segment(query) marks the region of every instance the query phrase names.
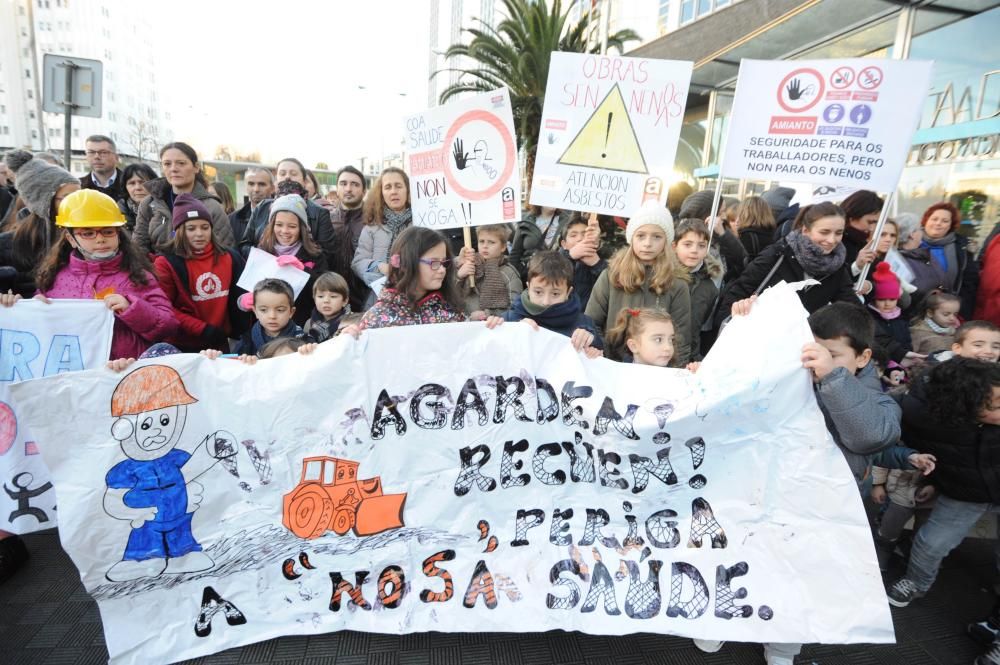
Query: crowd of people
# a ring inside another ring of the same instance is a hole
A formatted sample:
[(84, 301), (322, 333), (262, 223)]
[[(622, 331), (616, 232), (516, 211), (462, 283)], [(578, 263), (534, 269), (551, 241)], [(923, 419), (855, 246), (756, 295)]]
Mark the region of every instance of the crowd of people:
[[(587, 357), (695, 371), (730, 317), (748, 314), (758, 294), (778, 282), (812, 281), (799, 294), (815, 338), (801, 353), (832, 437), (843, 452), (870, 510), (878, 562), (884, 571), (905, 561), (905, 573), (887, 586), (889, 602), (902, 608), (927, 593), (943, 558), (960, 543), (974, 523), (1000, 503), (1000, 223), (978, 250), (962, 232), (960, 213), (950, 202), (937, 202), (918, 215), (903, 213), (887, 219), (878, 238), (873, 236), (885, 202), (873, 191), (855, 191), (841, 203), (790, 204), (796, 192), (782, 186), (740, 200), (724, 197), (714, 218), (712, 190), (645, 204), (631, 219), (534, 207), (516, 224), (476, 226), (473, 246), (465, 247), (461, 230), (443, 233), (413, 224), (408, 173), (389, 167), (372, 184), (353, 165), (339, 169), (336, 187), (325, 198), (314, 175), (294, 157), (246, 170), (246, 202), (238, 209), (225, 183), (207, 181), (196, 151), (183, 142), (167, 143), (159, 152), (162, 177), (142, 163), (119, 168), (115, 143), (103, 135), (85, 141), (90, 174), (76, 179), (50, 155), (11, 151), (0, 176), (0, 305), (11, 306), (22, 298), (99, 298), (114, 314), (111, 367), (121, 370), (136, 358), (170, 352), (200, 352), (212, 358), (231, 355), (249, 363), (287, 353), (306, 353), (342, 333), (358, 337), (371, 328), (480, 320), (487, 329), (515, 321), (555, 331)], [(268, 277), (245, 293), (237, 284), (252, 247), (308, 274), (308, 282), (297, 296), (289, 283)], [(28, 555), (20, 538), (0, 532), (0, 582), (12, 575)], [(972, 630), (990, 648), (978, 663), (1000, 665), (1000, 610)], [(769, 644), (765, 654), (769, 664), (792, 663), (799, 646)], [(906, 548), (905, 526), (913, 516), (917, 527)], [(705, 651), (717, 650), (722, 643), (697, 641)]]

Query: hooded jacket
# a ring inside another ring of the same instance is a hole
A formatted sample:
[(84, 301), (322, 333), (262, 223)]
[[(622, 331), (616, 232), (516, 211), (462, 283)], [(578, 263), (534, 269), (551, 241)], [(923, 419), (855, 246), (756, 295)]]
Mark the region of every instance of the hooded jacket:
[(595, 336), (591, 346), (600, 349), (604, 348), (603, 339), (594, 322), (590, 317), (583, 313), (579, 298), (574, 293), (565, 301), (551, 305), (538, 314), (530, 314), (524, 304), (525, 293), (522, 293), (510, 310), (501, 315), (506, 322), (516, 322), (525, 319), (532, 319), (541, 327), (571, 338), (575, 330), (583, 328)]
[(70, 254), (68, 265), (59, 271), (50, 289), (37, 292), (49, 298), (94, 299), (100, 294), (116, 293), (123, 296), (131, 303), (126, 309), (115, 313), (110, 359), (137, 358), (152, 344), (162, 341), (175, 333), (177, 325), (172, 306), (160, 287), (154, 275), (147, 273), (147, 282), (144, 286), (131, 283), (128, 273), (122, 268), (122, 254), (105, 261), (86, 261), (74, 252)]
[[(175, 234), (172, 223), (172, 208), (168, 203), (171, 191), (171, 186), (164, 177), (145, 182), (145, 187), (149, 194), (139, 205), (133, 237), (133, 243), (144, 253), (164, 254), (171, 251)], [(218, 198), (196, 181), (191, 195), (202, 202), (210, 213), (213, 233), (220, 246), (224, 248), (234, 247), (235, 243), (230, 222)]]
[(842, 366), (836, 368), (813, 386), (828, 429), (836, 444), (844, 455), (859, 485), (867, 479), (869, 468), (873, 462), (889, 468), (912, 468), (906, 465), (891, 462), (876, 454), (888, 450), (902, 454), (915, 452), (901, 447), (894, 447), (900, 437), (900, 408), (890, 395), (882, 392), (874, 362), (870, 362), (855, 376)]

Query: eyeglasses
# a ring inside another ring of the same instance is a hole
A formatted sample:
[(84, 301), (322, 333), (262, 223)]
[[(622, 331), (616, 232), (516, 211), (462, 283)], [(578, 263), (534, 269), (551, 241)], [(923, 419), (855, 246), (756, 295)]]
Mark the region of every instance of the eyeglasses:
[(98, 156), (104, 158), (116, 154), (112, 151), (106, 150), (93, 151), (95, 150), (86, 150), (85, 153), (86, 156), (91, 157)]
[(78, 230), (73, 232), (75, 237), (87, 240), (95, 239), (98, 235), (107, 238), (115, 237), (118, 233), (117, 227), (106, 227), (98, 229), (92, 229)]
[(420, 258), (419, 261), (421, 263), (428, 266), (433, 272), (443, 267), (446, 268), (451, 263), (451, 259), (446, 259), (442, 260), (438, 259), (428, 259)]

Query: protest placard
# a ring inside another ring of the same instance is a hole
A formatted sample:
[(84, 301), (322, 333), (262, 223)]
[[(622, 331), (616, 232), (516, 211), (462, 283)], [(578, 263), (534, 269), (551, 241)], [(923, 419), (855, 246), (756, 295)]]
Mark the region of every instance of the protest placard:
[(506, 87), (430, 109), (405, 119), (405, 138), (408, 154), (411, 204), (414, 224), (437, 229), (514, 222), (520, 219), (521, 194), (516, 141), (509, 93)]
[[(722, 640), (844, 643), (893, 641), (893, 628), (859, 491), (842, 455), (830, 438), (799, 355), (802, 344), (813, 339), (797, 294), (783, 284), (762, 294), (751, 316), (733, 319), (697, 373), (587, 359), (562, 336), (511, 323), (492, 331), (474, 322), (382, 329), (320, 345), (311, 357), (295, 354), (250, 365), (189, 355), (142, 361), (120, 375), (104, 370), (15, 385), (14, 400), (38, 437), (59, 498), (62, 541), (100, 607), (112, 664), (178, 661), (281, 635), (321, 633), (344, 629), (393, 633), (421, 631), (543, 631), (557, 628), (603, 634), (656, 632)], [(49, 409), (53, 394), (60, 395), (60, 417)]]
[(246, 264), (237, 283), (238, 286), (248, 292), (253, 292), (255, 285), (260, 281), (267, 278), (273, 278), (282, 279), (290, 285), (296, 298), (309, 281), (309, 273), (299, 269), (292, 265), (281, 265), (278, 257), (258, 248), (252, 247), (248, 256)]
[(894, 191), (904, 165), (929, 86), (932, 63), (917, 60), (849, 59), (772, 61), (742, 60), (721, 167), (723, 177), (794, 181), (839, 185), (885, 192)]
[[(0, 530), (16, 533), (27, 533), (56, 526), (56, 498), (48, 471), (39, 452), (36, 440), (8, 394), (11, 385), (20, 381), (102, 366), (109, 359), (114, 316), (103, 302), (84, 300), (55, 300), (48, 304), (32, 299), (23, 300), (8, 308), (0, 308), (4, 316), (0, 325), (0, 484)], [(55, 395), (49, 395), (48, 417), (69, 413)]]
[(672, 173), (692, 70), (691, 62), (590, 54), (552, 52), (531, 191), (531, 203), (535, 205), (629, 217), (645, 200), (656, 199), (665, 202), (668, 182)]

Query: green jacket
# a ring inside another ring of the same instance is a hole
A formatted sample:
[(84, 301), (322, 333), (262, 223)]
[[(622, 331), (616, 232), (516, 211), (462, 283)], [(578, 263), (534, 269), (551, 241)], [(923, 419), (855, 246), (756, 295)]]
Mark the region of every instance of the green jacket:
[[(613, 326), (620, 311), (627, 308), (633, 309), (646, 308), (663, 310), (669, 313), (673, 320), (675, 335), (675, 353), (672, 365), (681, 367), (690, 361), (693, 335), (691, 312), (691, 301), (688, 284), (685, 280), (675, 279), (665, 293), (658, 295), (649, 288), (649, 268), (647, 268), (647, 279), (638, 291), (631, 293), (611, 286), (607, 269), (599, 276), (591, 294), (585, 313), (593, 319), (600, 333), (605, 336), (608, 328)], [(607, 348), (609, 358), (621, 360), (623, 348)]]

